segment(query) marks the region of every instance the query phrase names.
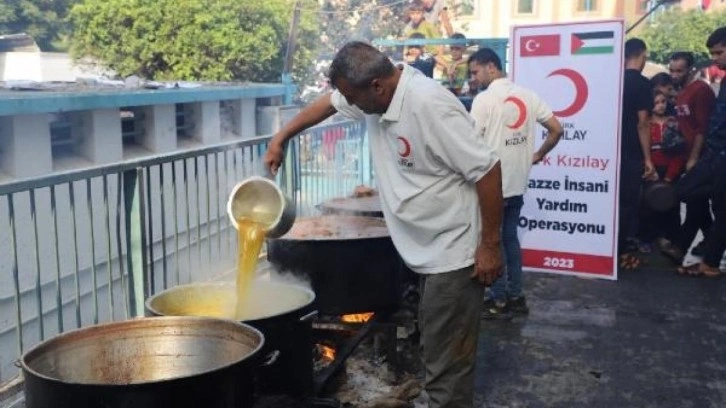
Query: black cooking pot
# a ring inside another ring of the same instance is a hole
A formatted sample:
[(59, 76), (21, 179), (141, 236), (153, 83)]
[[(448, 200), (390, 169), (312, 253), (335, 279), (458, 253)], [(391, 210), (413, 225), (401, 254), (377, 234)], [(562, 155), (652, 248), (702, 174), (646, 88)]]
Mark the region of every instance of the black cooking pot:
[[(313, 369), (312, 342), (312, 326), (311, 317), (315, 315), (312, 305), (316, 295), (308, 289), (293, 285), (277, 282), (258, 280), (253, 283), (249, 295), (249, 304), (257, 308), (245, 316), (239, 316), (240, 320), (261, 331), (265, 338), (265, 345), (261, 352), (263, 356), (272, 357), (272, 361), (255, 369), (256, 392), (263, 395), (286, 395), (297, 398), (302, 398), (312, 393), (312, 373)], [(236, 288), (232, 283), (200, 283), (178, 286), (159, 293), (146, 300), (146, 311), (152, 315), (202, 315), (218, 317), (235, 318)]]
[(24, 377), (25, 403), (26, 408), (139, 408), (182, 407), (247, 408), (253, 405), (253, 369), (259, 362), (257, 357), (264, 343), (263, 335), (252, 327), (231, 321), (197, 317), (165, 317), (150, 319), (139, 319), (94, 326), (62, 334), (39, 345), (23, 355), (21, 365)]
[(331, 215), (322, 217), (298, 218), (290, 231), (281, 238), (267, 241), (267, 259), (280, 270), (298, 275), (310, 280), (316, 295), (316, 309), (322, 313), (335, 315), (368, 312), (392, 312), (398, 308), (401, 295), (401, 277), (402, 263), (392, 242), (383, 218)]
[(671, 183), (660, 180), (652, 182), (649, 182), (644, 185), (643, 192), (643, 199), (647, 206), (658, 212), (665, 212), (673, 208), (678, 202), (675, 190)]

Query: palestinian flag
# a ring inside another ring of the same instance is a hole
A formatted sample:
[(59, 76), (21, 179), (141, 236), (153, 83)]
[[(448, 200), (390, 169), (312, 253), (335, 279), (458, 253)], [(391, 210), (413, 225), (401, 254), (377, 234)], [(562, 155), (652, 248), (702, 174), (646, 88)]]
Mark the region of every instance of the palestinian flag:
[(598, 32), (573, 33), (571, 37), (571, 55), (609, 54), (614, 52), (614, 31), (596, 31)]

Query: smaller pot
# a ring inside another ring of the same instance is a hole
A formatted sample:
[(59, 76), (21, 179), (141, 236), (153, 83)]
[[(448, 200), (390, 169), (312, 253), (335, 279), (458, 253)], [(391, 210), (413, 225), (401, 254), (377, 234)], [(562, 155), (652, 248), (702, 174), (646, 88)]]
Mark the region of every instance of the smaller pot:
[(250, 310), (244, 316), (235, 316), (236, 288), (234, 284), (222, 282), (189, 284), (168, 289), (153, 296), (146, 301), (147, 311), (153, 315), (199, 315), (238, 319), (261, 331), (265, 338), (265, 346), (261, 352), (266, 356), (278, 355), (275, 361), (255, 369), (256, 391), (261, 394), (270, 395), (283, 394), (297, 398), (309, 395), (312, 391), (312, 323), (310, 319), (315, 313), (312, 308), (315, 297), (315, 293), (308, 289), (280, 282), (257, 280), (252, 285), (248, 298)]

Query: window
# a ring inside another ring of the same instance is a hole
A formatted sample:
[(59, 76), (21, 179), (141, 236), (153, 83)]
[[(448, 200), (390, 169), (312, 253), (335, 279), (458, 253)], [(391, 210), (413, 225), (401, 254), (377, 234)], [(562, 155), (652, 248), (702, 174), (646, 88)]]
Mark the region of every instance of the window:
[(595, 0), (578, 0), (578, 4), (577, 9), (579, 11), (593, 11), (597, 9), (597, 1)]
[(518, 5), (517, 12), (520, 14), (532, 14), (534, 10), (533, 11), (534, 5), (534, 0), (518, 0)]

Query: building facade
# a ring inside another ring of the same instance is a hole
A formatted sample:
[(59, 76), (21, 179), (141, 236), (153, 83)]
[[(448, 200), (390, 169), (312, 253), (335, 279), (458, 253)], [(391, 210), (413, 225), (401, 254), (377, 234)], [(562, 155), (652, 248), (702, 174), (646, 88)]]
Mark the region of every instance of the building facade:
[[(509, 38), (512, 27), (519, 25), (529, 25), (559, 23), (578, 21), (613, 19), (623, 19), (629, 28), (657, 4), (659, 0), (449, 0), (448, 3), (456, 16), (453, 23), (455, 30), (464, 33), (469, 37), (484, 38)], [(677, 0), (670, 1), (658, 8), (657, 13), (672, 7), (679, 7), (685, 10), (698, 9), (708, 12), (726, 10), (726, 0)], [(640, 24), (634, 31), (642, 28), (645, 24)]]

